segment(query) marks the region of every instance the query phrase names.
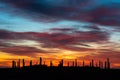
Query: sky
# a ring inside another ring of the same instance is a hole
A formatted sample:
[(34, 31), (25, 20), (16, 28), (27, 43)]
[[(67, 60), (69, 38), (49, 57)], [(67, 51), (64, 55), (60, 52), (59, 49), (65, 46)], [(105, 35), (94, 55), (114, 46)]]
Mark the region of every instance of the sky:
[(84, 59), (86, 64), (88, 64), (92, 58), (93, 59), (97, 62), (100, 60), (104, 62), (106, 58), (110, 58), (111, 66), (113, 68), (120, 68), (120, 36), (119, 38), (120, 32), (120, 0), (56, 0), (4, 0), (0, 0), (0, 67), (10, 67), (11, 65), (11, 60), (23, 59), (24, 58), (28, 64), (29, 60), (33, 60), (35, 65), (41, 56), (44, 60), (48, 66), (49, 64), (49, 60), (53, 60), (55, 66), (59, 62), (60, 58), (65, 60), (65, 66), (68, 61), (70, 61), (69, 62), (77, 58), (80, 66), (81, 63)]

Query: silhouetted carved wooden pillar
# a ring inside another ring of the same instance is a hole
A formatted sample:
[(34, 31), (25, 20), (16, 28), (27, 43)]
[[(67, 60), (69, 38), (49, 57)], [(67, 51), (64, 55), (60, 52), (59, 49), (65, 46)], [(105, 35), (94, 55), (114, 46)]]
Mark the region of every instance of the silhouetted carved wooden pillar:
[(17, 68), (20, 68), (20, 58), (17, 62)]
[(61, 61), (61, 65), (63, 68), (64, 61), (63, 63), (63, 58)]
[(53, 65), (52, 60), (50, 60), (50, 67), (54, 66)]
[(75, 67), (77, 67), (77, 59), (75, 59)]
[(101, 68), (101, 61), (99, 61), (99, 68)]
[(61, 67), (63, 67), (63, 63), (64, 65), (63, 60), (63, 59), (59, 62), (58, 66)]
[(25, 63), (24, 58), (22, 62), (23, 65), (21, 66), (25, 67)]
[(12, 68), (16, 68), (16, 63), (13, 59), (12, 64)]
[(14, 68), (14, 59), (12, 62), (12, 68)]
[(14, 60), (14, 66), (16, 69), (17, 66), (16, 62)]
[(85, 63), (83, 59), (83, 68), (85, 65)]
[(74, 62), (73, 60), (73, 65), (72, 65), (74, 68)]
[(92, 58), (92, 67), (94, 67), (94, 60)]
[(32, 60), (30, 60), (30, 66), (32, 66)]
[(92, 67), (92, 63), (90, 61), (90, 67)]
[(96, 67), (98, 67), (98, 64), (96, 62)]
[(110, 69), (110, 65), (109, 58), (107, 58), (107, 69)]
[(42, 63), (42, 58), (40, 56), (40, 61), (39, 62), (41, 63), (39, 63), (41, 67)]
[(44, 65), (46, 65), (46, 62), (44, 60)]
[(107, 68), (107, 62), (105, 60), (105, 66), (104, 64), (106, 70)]
[(103, 68), (104, 64), (101, 60), (101, 69), (105, 68), (104, 67)]
[(69, 66), (69, 61), (68, 63), (68, 68)]

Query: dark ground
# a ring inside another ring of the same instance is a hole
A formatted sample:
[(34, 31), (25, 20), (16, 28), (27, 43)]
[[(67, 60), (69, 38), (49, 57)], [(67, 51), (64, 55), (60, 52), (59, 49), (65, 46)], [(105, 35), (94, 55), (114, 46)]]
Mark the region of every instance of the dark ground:
[(0, 80), (120, 80), (120, 70), (114, 69), (105, 70), (105, 69), (94, 68), (84, 67), (85, 68), (81, 67), (83, 68), (79, 67), (26, 67), (24, 68), (14, 68), (0, 69)]

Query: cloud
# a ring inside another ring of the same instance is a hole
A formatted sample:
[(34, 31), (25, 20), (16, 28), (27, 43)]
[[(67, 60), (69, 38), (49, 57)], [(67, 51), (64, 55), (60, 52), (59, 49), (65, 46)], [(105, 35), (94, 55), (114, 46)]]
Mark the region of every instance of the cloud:
[(103, 5), (93, 10), (90, 14), (93, 19), (93, 20), (90, 21), (92, 22), (104, 25), (117, 26), (119, 26), (120, 24), (119, 25), (120, 21), (119, 17), (120, 19), (120, 13), (119, 15), (120, 11), (120, 6), (118, 2), (118, 4), (116, 3), (110, 3), (112, 4)]
[[(93, 42), (97, 43), (101, 43), (105, 41), (107, 42), (109, 39), (109, 34), (107, 32), (101, 31), (79, 31), (75, 29), (69, 28), (54, 28), (49, 30), (52, 32), (40, 32), (42, 33), (36, 32), (14, 32), (2, 30), (0, 30), (0, 39), (6, 41), (6, 42), (12, 40), (30, 40), (35, 41), (39, 43), (43, 43), (40, 46), (44, 48), (57, 48), (71, 50), (77, 51), (80, 50), (84, 51), (87, 50), (87, 51), (90, 49), (85, 48), (84, 50), (83, 47), (90, 47), (89, 43)], [(76, 45), (80, 47), (75, 47)], [(2, 43), (1, 45), (3, 45)]]
[[(94, 63), (101, 61), (104, 63), (107, 59), (108, 57), (110, 59), (110, 63), (112, 64), (110, 64), (112, 68), (117, 68), (119, 67), (115, 65), (120, 63), (119, 56), (120, 58), (120, 51), (117, 51), (109, 49), (99, 49), (94, 51), (93, 51), (85, 56), (83, 57), (82, 57), (78, 55), (78, 57), (76, 57), (80, 60), (84, 60), (89, 62), (88, 63), (93, 59), (94, 59)], [(96, 53), (96, 51), (97, 51), (97, 52)], [(87, 62), (86, 63), (87, 65)]]
[[(79, 21), (90, 22), (99, 24), (103, 25), (116, 26), (120, 26), (120, 19), (119, 21), (120, 13), (120, 3), (111, 3), (111, 2), (102, 4), (101, 5), (99, 1), (91, 0), (74, 0), (68, 1), (70, 0), (62, 1), (64, 0), (56, 2), (53, 0), (50, 1), (46, 0), (42, 1), (38, 0), (32, 1), (34, 0), (27, 0), (23, 1), (19, 0), (1, 0), (0, 2), (4, 2), (4, 3), (8, 4), (16, 9), (21, 10), (17, 12), (17, 15), (21, 15), (25, 17), (30, 18), (36, 21), (46, 21), (48, 22), (62, 20), (72, 20)], [(16, 12), (10, 12), (14, 14), (15, 13), (16, 15)]]
[[(100, 29), (103, 28), (104, 30), (103, 26), (97, 26), (98, 24), (101, 25), (107, 25), (104, 27), (112, 28), (116, 29), (112, 32), (120, 31), (120, 3), (106, 3), (102, 4), (102, 1), (94, 0), (57, 0), (59, 1), (51, 0), (0, 0), (0, 4), (2, 3), (6, 5), (1, 7), (0, 8), (1, 12), (5, 11), (9, 14), (14, 14), (12, 15), (17, 16), (22, 18), (26, 18), (36, 22), (53, 22), (65, 20), (71, 21), (84, 22), (86, 22), (82, 24), (88, 24), (88, 26), (84, 26), (84, 28), (89, 30), (84, 31), (81, 26), (76, 26), (81, 28), (75, 28), (74, 24), (71, 28), (52, 28), (47, 32), (15, 32), (4, 30), (0, 30), (0, 51), (12, 54), (26, 56), (34, 56), (38, 53), (50, 53), (54, 52), (46, 49), (48, 49), (57, 48), (61, 50), (66, 50), (82, 52), (91, 52), (100, 51), (99, 54), (89, 53), (91, 55), (86, 56), (87, 59), (95, 58), (99, 59), (103, 59), (104, 58), (109, 57), (113, 59), (113, 62), (118, 62), (119, 64), (119, 51), (115, 51), (111, 50), (110, 49), (114, 49), (115, 50), (115, 45), (111, 46), (109, 46), (110, 50), (98, 49), (100, 50), (93, 49), (95, 48), (91, 46), (97, 46), (89, 43), (101, 44), (105, 44), (105, 46), (101, 46), (106, 49), (106, 44), (111, 44), (109, 43), (110, 39), (110, 35), (113, 33)], [(34, 41), (41, 45), (38, 46), (44, 48), (44, 49), (39, 49), (34, 46), (31, 45), (27, 46), (11, 44), (11, 43), (12, 39), (14, 42), (13, 41), (12, 43), (17, 43), (17, 41), (25, 40), (29, 40)], [(0, 21), (1, 25), (5, 24), (12, 25), (5, 20)], [(87, 23), (96, 23), (92, 26)], [(68, 23), (63, 23), (66, 24)]]
[(34, 47), (20, 46), (15, 46), (11, 47), (8, 47), (0, 48), (0, 51), (3, 52), (4, 52), (16, 55), (27, 56), (36, 56), (36, 54), (41, 53), (48, 53), (48, 51), (38, 49)]

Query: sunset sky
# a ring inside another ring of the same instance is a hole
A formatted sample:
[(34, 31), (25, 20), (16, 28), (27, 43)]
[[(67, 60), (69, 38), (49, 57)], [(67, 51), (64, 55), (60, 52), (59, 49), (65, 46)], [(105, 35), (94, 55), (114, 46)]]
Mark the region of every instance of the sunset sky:
[(0, 0), (0, 67), (10, 67), (11, 65), (11, 60), (22, 59), (24, 58), (27, 63), (29, 60), (33, 60), (35, 64), (39, 58), (39, 57), (43, 57), (47, 64), (49, 65), (49, 60), (53, 60), (54, 61), (54, 65), (56, 65), (60, 59), (64, 59), (65, 63), (72, 60), (77, 59), (80, 64), (81, 64), (82, 60), (85, 60), (86, 64), (92, 59), (93, 59), (97, 62), (100, 60), (105, 62), (106, 58), (110, 58), (111, 66), (114, 68), (120, 68), (120, 0)]

